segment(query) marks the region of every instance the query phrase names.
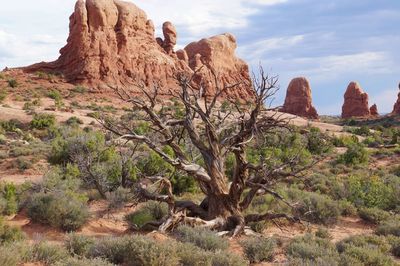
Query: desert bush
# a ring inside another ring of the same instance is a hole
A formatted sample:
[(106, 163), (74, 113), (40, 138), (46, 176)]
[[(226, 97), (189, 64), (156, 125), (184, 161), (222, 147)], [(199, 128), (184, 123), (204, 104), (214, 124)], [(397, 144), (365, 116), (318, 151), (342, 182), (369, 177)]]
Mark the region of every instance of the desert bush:
[(82, 94), (86, 92), (87, 92), (88, 89), (85, 87), (81, 86), (77, 86), (73, 88), (72, 91), (76, 93), (80, 93)]
[(347, 178), (345, 189), (346, 187), (346, 198), (357, 206), (372, 208), (376, 207), (382, 209), (388, 209), (393, 207), (394, 203), (397, 199), (394, 198), (394, 194), (395, 192), (392, 184), (387, 184), (383, 179), (378, 176), (369, 176), (353, 175)]
[(67, 259), (69, 256), (67, 250), (60, 246), (41, 241), (41, 242), (34, 244), (32, 248), (32, 252), (31, 256), (30, 261), (36, 262), (40, 262), (46, 265), (53, 265), (58, 262)]
[(211, 252), (206, 251), (190, 243), (181, 243), (177, 244), (177, 254), (180, 259), (180, 263), (184, 266), (196, 266), (211, 265), (213, 259), (212, 257), (213, 253)]
[(350, 246), (341, 254), (341, 258), (340, 265), (365, 265), (384, 266), (388, 266), (395, 265), (393, 261), (389, 255), (373, 249)]
[(93, 247), (89, 250), (89, 257), (94, 258), (99, 257), (104, 258), (113, 263), (118, 264), (123, 264), (129, 266), (145, 266), (170, 265), (172, 266), (179, 265), (179, 259), (175, 247), (172, 243), (161, 242), (157, 242), (145, 236), (124, 236), (126, 237), (114, 238), (105, 238), (97, 241)]
[(355, 144), (359, 142), (358, 138), (356, 136), (352, 135), (353, 136), (346, 136), (334, 137), (332, 140), (332, 144), (336, 147), (347, 147), (350, 145), (351, 145)]
[(18, 87), (19, 84), (18, 84), (17, 80), (13, 79), (8, 79), (7, 82), (9, 87), (14, 88)]
[(78, 166), (80, 173), (80, 177), (87, 189), (93, 188), (97, 189), (103, 198), (107, 198), (107, 193), (115, 190), (123, 184), (123, 181), (128, 182), (133, 182), (137, 177), (137, 170), (132, 160), (124, 159), (124, 155), (121, 155), (114, 146), (107, 145), (105, 135), (98, 131), (84, 130), (77, 127), (63, 127), (55, 134), (57, 135), (52, 142), (52, 150), (49, 157), (49, 161), (54, 164), (74, 163)]
[(77, 125), (82, 125), (83, 123), (82, 119), (81, 119), (77, 117), (73, 116), (74, 117), (70, 117), (65, 123), (70, 126)]
[(377, 224), (390, 218), (391, 214), (383, 210), (376, 208), (360, 208), (358, 212), (359, 216), (364, 220), (371, 223)]
[(14, 248), (15, 247), (9, 246), (0, 246), (0, 265), (9, 266), (19, 266), (21, 262), (22, 259), (21, 258), (17, 252), (19, 251)]
[(115, 265), (101, 258), (88, 259), (86, 258), (78, 258), (74, 257), (72, 258), (68, 258), (65, 260), (56, 262), (54, 265), (55, 266), (115, 266)]
[(299, 205), (298, 210), (304, 218), (312, 222), (324, 224), (332, 224), (336, 223), (341, 213), (341, 210), (338, 202), (332, 200), (328, 196), (316, 193), (311, 192), (307, 192), (301, 191), (297, 189), (291, 189), (287, 191), (289, 198), (293, 201), (298, 201)]
[(132, 197), (131, 190), (126, 188), (119, 187), (119, 188), (112, 192), (110, 194), (108, 198), (109, 202), (109, 209), (112, 210), (119, 209), (125, 206), (125, 204), (131, 201), (132, 199)]
[(89, 213), (86, 204), (82, 201), (73, 196), (60, 192), (53, 192), (51, 193), (38, 193), (33, 196), (27, 207), (29, 217), (35, 222), (49, 225), (55, 227), (60, 228), (65, 231), (73, 231), (78, 229), (86, 222), (89, 217)]
[(332, 146), (332, 145), (328, 137), (324, 134), (317, 128), (311, 128), (309, 133), (306, 135), (307, 139), (307, 149), (313, 154), (321, 155), (322, 154), (326, 153), (331, 150)]
[(400, 237), (392, 236), (390, 236), (387, 238), (389, 243), (391, 246), (391, 252), (393, 256), (400, 258)]
[(202, 228), (194, 228), (187, 226), (181, 226), (176, 229), (174, 233), (177, 239), (178, 240), (185, 243), (191, 243), (205, 250), (211, 251), (224, 250), (228, 249), (228, 242), (224, 239), (218, 236), (213, 232), (209, 230)]
[(125, 218), (131, 228), (136, 230), (141, 228), (145, 225), (150, 222), (159, 220), (166, 216), (168, 212), (168, 207), (165, 203), (161, 203), (153, 201), (148, 201), (142, 206), (137, 210), (127, 215)]
[(40, 129), (38, 130), (46, 129), (55, 125), (56, 119), (55, 121), (55, 116), (50, 114), (35, 114), (30, 124), (32, 129)]
[(331, 239), (331, 237), (332, 237), (327, 228), (319, 227), (317, 231), (315, 232), (315, 236), (319, 238), (326, 239)]
[(82, 182), (79, 178), (80, 172), (77, 166), (73, 164), (67, 164), (64, 166), (54, 166), (50, 167), (48, 172), (44, 175), (43, 180), (44, 181), (40, 184), (40, 188), (44, 191), (48, 191), (55, 192), (59, 191), (67, 193), (71, 195), (71, 196), (75, 196), (82, 201), (87, 201), (86, 195), (79, 190), (81, 186)]
[(16, 119), (11, 119), (7, 121), (0, 121), (0, 127), (5, 130), (3, 131), (10, 132), (14, 132), (18, 129), (22, 129), (23, 127), (23, 123)]
[(270, 261), (273, 259), (275, 251), (274, 250), (276, 246), (276, 244), (274, 240), (270, 238), (258, 237), (253, 237), (255, 238), (250, 238), (243, 241), (241, 241), (241, 245), (243, 248), (247, 258), (251, 263), (259, 263), (265, 261)]
[(367, 163), (369, 159), (369, 155), (368, 152), (362, 144), (361, 144), (355, 143), (357, 144), (350, 144), (348, 147), (347, 151), (342, 155), (340, 155), (337, 161), (339, 163), (343, 163), (347, 165), (356, 165), (363, 164)]
[(341, 215), (346, 216), (351, 216), (356, 215), (358, 211), (356, 207), (350, 202), (346, 200), (342, 200), (340, 201), (339, 202), (340, 208), (342, 211), (341, 210)]
[(395, 236), (400, 237), (400, 217), (398, 216), (392, 218), (382, 222), (379, 225), (376, 229), (376, 234), (386, 236), (391, 235)]
[(371, 235), (360, 235), (358, 236), (353, 236), (341, 241), (337, 244), (337, 248), (343, 259), (347, 259), (352, 262), (356, 261), (360, 264), (365, 265), (393, 265), (393, 260), (386, 254), (391, 250), (391, 246), (386, 239), (387, 238)]
[(56, 101), (61, 101), (63, 97), (62, 96), (60, 92), (56, 90), (51, 90), (53, 91), (49, 91), (47, 94), (47, 97), (52, 99)]
[(32, 160), (28, 160), (24, 158), (17, 158), (15, 162), (16, 166), (19, 170), (24, 171), (32, 168), (33, 166)]
[(308, 234), (301, 237), (294, 238), (288, 246), (287, 245), (286, 252), (287, 256), (289, 257), (290, 265), (295, 265), (299, 262), (302, 263), (297, 265), (321, 265), (317, 262), (323, 261), (331, 263), (326, 265), (337, 265), (340, 259), (339, 254), (336, 249), (334, 245), (327, 239), (318, 238)]
[(95, 241), (93, 238), (86, 236), (72, 233), (68, 235), (64, 245), (68, 251), (71, 255), (84, 256), (86, 256), (95, 243)]
[(0, 218), (0, 245), (2, 245), (6, 244), (23, 240), (25, 237), (25, 236), (21, 229), (17, 227), (14, 227), (6, 225), (1, 217)]
[(0, 185), (0, 214), (7, 215), (11, 215), (16, 213), (18, 209), (18, 205), (17, 188), (14, 184), (1, 182)]
[(1, 103), (5, 100), (7, 96), (7, 92), (5, 90), (1, 90), (0, 93), (0, 103)]
[(236, 266), (249, 265), (247, 264), (249, 263), (239, 256), (235, 254), (233, 254), (229, 252), (224, 252), (218, 251), (211, 256), (212, 259), (211, 266)]

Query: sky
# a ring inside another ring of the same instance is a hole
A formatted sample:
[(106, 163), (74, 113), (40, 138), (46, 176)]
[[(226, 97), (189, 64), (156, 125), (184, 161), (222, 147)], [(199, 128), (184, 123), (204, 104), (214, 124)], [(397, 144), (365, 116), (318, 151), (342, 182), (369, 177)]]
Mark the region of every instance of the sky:
[[(391, 112), (397, 96), (400, 79), (400, 0), (233, 0), (130, 0), (146, 11), (149, 18), (153, 20), (157, 29), (155, 34), (160, 35), (161, 26), (164, 21), (174, 22), (178, 32), (178, 48), (182, 48), (192, 41), (226, 32), (234, 34), (238, 41), (237, 55), (249, 63), (254, 72), (261, 63), (267, 73), (279, 76), (281, 90), (275, 102), (278, 106), (283, 103), (287, 86), (293, 77), (304, 76), (308, 78), (312, 87), (313, 101), (319, 113), (333, 115), (340, 114), (345, 90), (350, 81), (358, 81), (370, 97), (370, 105), (376, 103), (381, 113)], [(73, 12), (75, 0), (17, 0), (9, 1), (1, 0), (0, 19), (0, 68), (23, 66), (42, 61), (52, 61), (58, 58), (60, 48), (65, 45), (68, 34), (69, 15)]]

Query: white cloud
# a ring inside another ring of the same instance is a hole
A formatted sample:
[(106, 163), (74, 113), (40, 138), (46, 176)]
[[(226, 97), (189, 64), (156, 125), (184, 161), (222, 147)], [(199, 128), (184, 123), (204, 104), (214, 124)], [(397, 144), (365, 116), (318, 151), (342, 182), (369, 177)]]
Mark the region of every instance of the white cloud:
[(271, 38), (261, 40), (238, 48), (238, 54), (249, 59), (252, 63), (259, 61), (265, 54), (273, 52), (277, 50), (281, 50), (293, 48), (294, 46), (298, 45), (305, 39), (305, 35), (294, 35), (296, 36), (291, 36)]
[(250, 16), (256, 14), (259, 10), (258, 6), (264, 6), (280, 4), (289, 1), (287, 0), (209, 0), (196, 1), (178, 0), (170, 0), (161, 6), (159, 0), (137, 0), (133, 2), (147, 12), (148, 16), (154, 21), (156, 26), (160, 27), (161, 24), (167, 20), (173, 22), (177, 27), (189, 32), (192, 37), (203, 37), (208, 36), (210, 31), (213, 35), (219, 30), (229, 30), (238, 28), (242, 28), (248, 25)]
[(0, 70), (7, 66), (10, 67), (24, 66), (42, 61), (51, 61), (58, 57), (58, 51), (64, 43), (54, 36), (43, 36), (39, 35), (27, 36), (22, 36), (9, 33), (0, 29)]

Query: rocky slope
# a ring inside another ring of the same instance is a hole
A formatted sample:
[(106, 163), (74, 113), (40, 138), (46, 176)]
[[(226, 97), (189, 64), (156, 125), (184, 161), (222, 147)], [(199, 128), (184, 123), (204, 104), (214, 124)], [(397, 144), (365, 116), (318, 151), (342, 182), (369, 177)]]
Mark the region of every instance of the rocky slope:
[(43, 62), (24, 68), (27, 72), (44, 71), (62, 73), (69, 82), (85, 84), (103, 91), (115, 86), (131, 88), (140, 83), (150, 87), (156, 84), (160, 87), (162, 93), (167, 94), (169, 90), (177, 87), (176, 76), (180, 74), (192, 75), (194, 71), (202, 67), (195, 79), (197, 87), (203, 86), (206, 92), (212, 94), (215, 90), (213, 72), (217, 75), (220, 81), (218, 86), (227, 86), (241, 81), (243, 84), (232, 89), (228, 94), (233, 96), (247, 97), (251, 96), (249, 88), (251, 83), (247, 64), (235, 56), (236, 40), (231, 34), (224, 34), (206, 39), (190, 44), (183, 50), (175, 52), (174, 47), (177, 41), (177, 31), (171, 22), (164, 23), (163, 28), (164, 39), (155, 37), (155, 29), (152, 21), (148, 19), (146, 13), (133, 3), (115, 0), (77, 0), (74, 13), (70, 16), (70, 33), (65, 47), (61, 49), (60, 56), (56, 61), (48, 63)]

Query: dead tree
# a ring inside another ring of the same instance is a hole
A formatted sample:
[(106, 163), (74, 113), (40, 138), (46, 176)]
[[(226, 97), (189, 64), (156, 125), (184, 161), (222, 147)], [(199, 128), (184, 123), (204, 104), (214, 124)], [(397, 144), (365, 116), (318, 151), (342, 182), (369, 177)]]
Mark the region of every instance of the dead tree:
[[(299, 219), (284, 213), (269, 213), (244, 215), (245, 211), (251, 204), (254, 198), (260, 195), (269, 194), (291, 206), (282, 196), (272, 190), (272, 186), (277, 182), (299, 173), (306, 169), (297, 167), (298, 158), (296, 156), (287, 162), (272, 167), (268, 162), (268, 158), (261, 158), (256, 165), (249, 163), (246, 156), (249, 146), (257, 138), (277, 129), (289, 127), (289, 122), (274, 108), (266, 107), (265, 103), (277, 92), (277, 78), (267, 76), (261, 68), (260, 75), (250, 86), (254, 97), (246, 104), (240, 104), (234, 99), (225, 98), (230, 102), (231, 110), (222, 110), (219, 100), (229, 90), (234, 89), (238, 84), (216, 88), (215, 96), (209, 97), (202, 87), (198, 88), (192, 82), (193, 77), (181, 76), (177, 78), (180, 88), (179, 92), (171, 92), (171, 97), (184, 107), (184, 115), (177, 116), (164, 103), (166, 98), (161, 98), (157, 86), (151, 89), (139, 86), (143, 93), (143, 97), (131, 96), (125, 90), (115, 89), (120, 97), (133, 105), (135, 111), (143, 114), (140, 119), (150, 124), (150, 132), (146, 134), (136, 134), (134, 127), (105, 120), (101, 123), (109, 130), (119, 136), (119, 140), (136, 142), (145, 145), (177, 170), (182, 171), (194, 178), (205, 197), (201, 205), (188, 201), (183, 202), (175, 200), (171, 183), (166, 176), (147, 177), (160, 186), (157, 191), (149, 191), (145, 185), (138, 187), (141, 196), (148, 200), (154, 200), (167, 203), (169, 207), (169, 216), (155, 223), (161, 231), (169, 231), (179, 224), (186, 224), (206, 227), (220, 231), (228, 231), (234, 236), (241, 234), (248, 223), (285, 218), (294, 222)], [(228, 155), (234, 156), (234, 170), (232, 176), (226, 176), (225, 162)], [(193, 158), (184, 147), (190, 145), (198, 152), (200, 158)], [(162, 150), (167, 146), (173, 150), (173, 157)], [(215, 84), (218, 84), (218, 78), (214, 74)]]

